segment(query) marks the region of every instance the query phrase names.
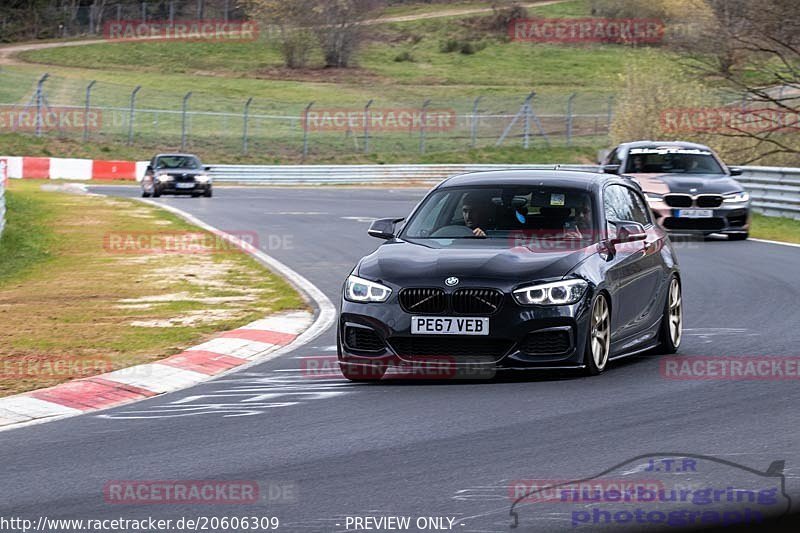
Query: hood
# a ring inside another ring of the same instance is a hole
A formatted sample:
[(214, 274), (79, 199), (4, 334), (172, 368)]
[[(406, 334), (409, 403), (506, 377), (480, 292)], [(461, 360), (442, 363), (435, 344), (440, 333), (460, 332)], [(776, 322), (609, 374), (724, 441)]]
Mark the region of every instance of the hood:
[(745, 190), (735, 179), (726, 175), (714, 174), (681, 174), (663, 173), (659, 174), (649, 173), (626, 173), (625, 175), (635, 178), (645, 192), (660, 194), (672, 193), (701, 194), (725, 194)]
[(369, 279), (402, 286), (425, 286), (444, 287), (444, 279), (453, 276), (460, 277), (462, 284), (458, 287), (481, 286), (490, 286), (502, 289), (528, 282), (562, 277), (568, 273), (580, 262), (596, 252), (596, 246), (553, 252), (521, 246), (509, 247), (502, 243), (490, 243), (486, 241), (470, 239), (447, 245), (454, 241), (430, 241), (420, 244), (398, 240), (381, 245), (376, 251), (362, 259), (355, 273)]

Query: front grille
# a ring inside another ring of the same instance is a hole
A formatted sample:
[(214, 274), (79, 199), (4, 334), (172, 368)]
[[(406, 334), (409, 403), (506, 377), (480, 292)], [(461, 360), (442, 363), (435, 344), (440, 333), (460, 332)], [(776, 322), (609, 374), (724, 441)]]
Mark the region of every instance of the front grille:
[(348, 348), (353, 350), (375, 352), (383, 351), (385, 346), (384, 343), (376, 332), (371, 329), (358, 327), (347, 326), (345, 329), (345, 342)]
[(688, 195), (680, 194), (668, 194), (663, 197), (665, 203), (670, 207), (681, 208), (691, 207), (693, 202), (692, 198)]
[(491, 289), (461, 289), (454, 292), (451, 298), (451, 302), (454, 312), (461, 314), (494, 314), (500, 307), (503, 300), (503, 294), (499, 291)]
[(405, 357), (425, 357), (429, 356), (454, 357), (487, 357), (498, 359), (507, 353), (511, 347), (512, 341), (505, 339), (486, 338), (471, 336), (441, 336), (439, 337), (397, 337), (389, 339), (389, 343), (398, 355)]
[(171, 175), (173, 176), (174, 181), (178, 182), (185, 183), (189, 182), (190, 183), (195, 181), (195, 177), (192, 175), (176, 174)]
[(569, 330), (548, 330), (544, 331), (538, 331), (529, 333), (520, 344), (519, 350), (529, 355), (559, 355), (564, 354), (570, 351), (572, 347), (571, 336)]
[(700, 195), (696, 200), (697, 206), (703, 208), (716, 208), (722, 205), (723, 201), (723, 197), (719, 195)]
[(690, 230), (711, 231), (722, 230), (725, 226), (725, 222), (723, 218), (698, 218), (694, 219), (690, 218), (684, 218), (666, 217), (663, 223), (664, 228), (671, 230)]
[(429, 288), (412, 288), (402, 290), (399, 294), (399, 299), (401, 306), (406, 312), (413, 313), (443, 313), (446, 307), (446, 297), (443, 289)]

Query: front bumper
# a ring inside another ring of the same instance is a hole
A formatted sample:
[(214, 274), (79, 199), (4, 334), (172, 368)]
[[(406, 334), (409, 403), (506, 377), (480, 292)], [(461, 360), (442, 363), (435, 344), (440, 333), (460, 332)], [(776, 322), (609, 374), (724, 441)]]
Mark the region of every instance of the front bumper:
[[(712, 209), (712, 218), (691, 218), (679, 217), (678, 213), (681, 209), (671, 207), (662, 202), (651, 202), (650, 206), (656, 218), (656, 222), (671, 234), (706, 235), (714, 234), (747, 233), (750, 227), (750, 210), (749, 205), (730, 206), (722, 206)], [(686, 208), (690, 210), (699, 208)]]
[[(337, 333), (338, 361), (353, 366), (393, 366), (401, 369), (440, 368), (442, 373), (422, 373), (428, 377), (484, 378), (493, 376), (496, 370), (518, 370), (583, 368), (584, 354), (589, 327), (588, 301), (592, 301), (590, 291), (575, 305), (526, 307), (519, 306), (510, 294), (505, 294), (502, 307), (494, 314), (489, 316), (489, 335), (411, 335), (411, 316), (487, 316), (483, 315), (460, 315), (450, 312), (437, 315), (411, 314), (402, 309), (395, 294), (386, 303), (356, 303), (342, 300)], [(366, 332), (363, 336), (368, 342), (359, 339), (359, 332)]]
[(162, 194), (192, 194), (203, 193), (211, 189), (212, 185), (210, 182), (202, 183), (194, 181), (192, 182), (179, 182), (172, 181), (168, 182), (164, 182), (157, 184)]

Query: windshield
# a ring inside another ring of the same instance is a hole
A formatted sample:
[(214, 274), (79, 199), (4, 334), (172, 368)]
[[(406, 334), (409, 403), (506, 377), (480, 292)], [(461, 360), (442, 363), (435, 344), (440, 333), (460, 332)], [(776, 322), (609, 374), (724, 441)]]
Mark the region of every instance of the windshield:
[(450, 188), (438, 191), (428, 196), (406, 226), (400, 237), (408, 240), (453, 239), (484, 239), (496, 242), (517, 243), (520, 235), (534, 236), (538, 239), (554, 240), (567, 239), (591, 239), (595, 225), (593, 219), (594, 211), (590, 194), (584, 190), (554, 187), (511, 186), (492, 188)]
[(201, 163), (196, 157), (190, 156), (162, 156), (157, 159), (155, 169), (189, 169), (196, 170), (201, 168)]
[(691, 149), (670, 149), (649, 148), (645, 149), (631, 149), (625, 170), (629, 173), (669, 173), (692, 174), (716, 174), (725, 175), (724, 171), (710, 151)]

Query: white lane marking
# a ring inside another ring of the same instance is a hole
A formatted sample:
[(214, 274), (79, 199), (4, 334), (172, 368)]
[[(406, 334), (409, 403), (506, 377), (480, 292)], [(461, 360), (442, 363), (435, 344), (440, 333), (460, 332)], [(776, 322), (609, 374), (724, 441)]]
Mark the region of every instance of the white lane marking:
[(762, 239), (752, 238), (747, 239), (750, 241), (777, 245), (800, 248), (800, 244), (777, 241)]
[(273, 375), (249, 377), (231, 375), (229, 379), (225, 379), (214, 382), (221, 387), (207, 393), (187, 396), (168, 403), (151, 406), (145, 409), (130, 409), (98, 416), (105, 419), (124, 420), (159, 419), (206, 415), (220, 415), (225, 418), (232, 417), (252, 416), (264, 414), (271, 409), (299, 405), (315, 401), (330, 399), (354, 392), (350, 383), (340, 379), (312, 379), (302, 376)]
[(378, 219), (376, 217), (358, 216), (349, 216), (347, 217), (340, 217), (341, 219), (346, 220), (350, 220), (362, 223), (370, 223)]

